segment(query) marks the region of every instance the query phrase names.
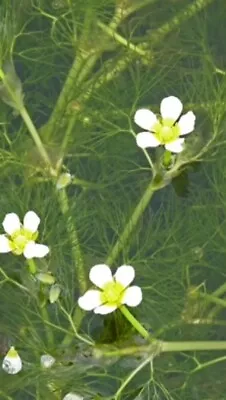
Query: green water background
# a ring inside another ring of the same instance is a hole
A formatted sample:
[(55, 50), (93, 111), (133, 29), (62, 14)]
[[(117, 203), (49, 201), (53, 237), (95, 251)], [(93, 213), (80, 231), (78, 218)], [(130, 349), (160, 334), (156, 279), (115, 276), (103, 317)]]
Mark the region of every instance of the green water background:
[[(1, 102), (0, 119), (0, 161), (1, 183), (0, 214), (1, 220), (9, 212), (16, 212), (22, 218), (28, 209), (33, 210), (41, 217), (39, 241), (51, 247), (50, 257), (37, 262), (39, 268), (53, 273), (62, 289), (61, 302), (69, 315), (73, 315), (77, 299), (81, 291), (78, 269), (82, 264), (87, 278), (90, 267), (106, 260), (151, 180), (151, 171), (144, 154), (136, 145), (133, 134), (139, 131), (133, 122), (134, 112), (141, 107), (147, 107), (158, 113), (161, 99), (173, 94), (183, 101), (185, 111), (193, 110), (197, 117), (195, 133), (189, 136), (184, 158), (186, 166), (181, 174), (165, 187), (155, 193), (126, 243), (111, 265), (113, 269), (126, 262), (136, 268), (136, 282), (143, 290), (143, 303), (133, 312), (137, 319), (160, 339), (169, 341), (226, 340), (224, 292), (214, 293), (225, 281), (226, 196), (225, 165), (226, 55), (225, 32), (226, 6), (224, 1), (147, 1), (139, 7), (135, 1), (117, 2), (104, 0), (51, 2), (25, 0), (21, 2), (3, 0), (1, 4), (1, 67), (11, 56), (23, 86), (24, 102), (54, 165), (63, 157), (64, 168), (79, 179), (66, 188), (68, 208), (63, 209), (59, 196), (22, 119), (5, 103)], [(52, 326), (46, 324), (39, 304), (44, 304), (45, 295), (31, 279), (24, 258), (4, 253), (0, 258), (0, 266), (7, 276), (22, 284), (35, 294), (35, 299), (1, 276), (0, 295), (0, 322), (2, 337), (2, 358), (6, 349), (5, 338), (16, 346), (24, 362), (24, 370), (14, 377), (0, 371), (0, 399), (59, 399), (70, 390), (83, 395), (85, 399), (146, 400), (226, 399), (225, 366), (225, 351), (216, 351), (166, 353), (156, 358), (153, 363), (147, 362), (149, 354), (95, 359), (88, 346), (76, 338), (62, 343), (70, 322), (57, 304), (46, 306)], [(120, 347), (143, 344), (119, 312), (106, 318), (86, 314), (80, 332), (97, 341), (102, 349), (104, 345)], [(135, 8), (117, 27), (118, 37), (106, 28), (114, 16), (115, 4)], [(68, 91), (61, 102), (57, 101), (71, 67), (79, 56), (83, 59), (77, 73), (68, 82)], [(39, 366), (40, 355), (46, 352), (56, 357), (57, 364), (52, 370), (44, 371)], [(78, 241), (72, 243), (70, 223), (77, 230)], [(127, 378), (138, 369), (123, 390), (115, 397)], [(148, 151), (156, 162), (158, 155), (155, 151)], [(62, 154), (62, 145), (66, 136), (67, 142)]]

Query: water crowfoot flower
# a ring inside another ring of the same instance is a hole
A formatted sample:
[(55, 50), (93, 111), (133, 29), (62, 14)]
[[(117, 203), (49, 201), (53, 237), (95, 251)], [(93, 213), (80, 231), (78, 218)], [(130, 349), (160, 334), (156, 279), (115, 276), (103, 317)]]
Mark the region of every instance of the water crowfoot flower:
[(135, 277), (134, 267), (127, 265), (120, 266), (113, 277), (110, 267), (104, 264), (100, 264), (92, 267), (89, 274), (90, 281), (102, 290), (97, 290), (93, 289), (89, 290), (82, 296), (78, 299), (78, 303), (81, 308), (87, 311), (93, 310), (97, 314), (107, 314), (112, 312), (124, 304), (131, 307), (139, 305), (142, 300), (142, 292), (140, 287), (136, 286), (128, 287)]
[(184, 140), (186, 139), (179, 137), (191, 133), (194, 129), (196, 118), (192, 110), (181, 116), (181, 114), (183, 107), (182, 103), (176, 96), (170, 96), (163, 99), (160, 105), (160, 109), (161, 117), (159, 118), (151, 111), (147, 109), (140, 109), (136, 111), (134, 118), (135, 123), (146, 131), (139, 133), (136, 138), (137, 145), (142, 148), (157, 147), (160, 145), (164, 145), (166, 150), (175, 153), (179, 153), (183, 150)]
[(40, 222), (40, 219), (37, 214), (33, 211), (29, 211), (24, 215), (23, 226), (21, 223), (19, 218), (16, 213), (12, 213), (6, 214), (2, 224), (6, 234), (0, 234), (0, 253), (6, 253), (11, 252), (16, 255), (20, 255), (23, 254), (25, 258), (30, 259), (35, 257), (40, 258), (44, 257), (48, 254), (49, 250), (48, 246), (41, 244), (34, 243), (39, 235), (37, 230)]
[(2, 369), (9, 374), (16, 374), (21, 371), (22, 367), (22, 362), (20, 357), (18, 353), (12, 345), (9, 350), (3, 360), (2, 365)]

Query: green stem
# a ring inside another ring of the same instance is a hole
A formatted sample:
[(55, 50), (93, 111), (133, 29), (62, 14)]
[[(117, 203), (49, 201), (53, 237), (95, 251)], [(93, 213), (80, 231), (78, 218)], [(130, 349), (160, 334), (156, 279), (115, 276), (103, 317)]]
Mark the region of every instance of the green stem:
[(87, 287), (86, 277), (83, 259), (82, 253), (77, 232), (75, 225), (75, 219), (74, 222), (69, 214), (70, 209), (69, 208), (68, 198), (65, 189), (58, 190), (58, 198), (62, 214), (66, 216), (67, 220), (67, 228), (68, 234), (70, 238), (72, 246), (72, 253), (73, 261), (75, 265), (76, 273), (78, 281), (80, 292), (83, 293), (86, 291)]
[(29, 259), (28, 262), (29, 271), (32, 275), (36, 274), (37, 270), (36, 264), (34, 260), (33, 259)]
[(216, 297), (213, 295), (212, 295), (205, 293), (199, 293), (199, 297), (203, 298), (203, 299), (208, 301), (208, 303), (213, 303), (217, 305), (219, 305), (225, 308), (226, 308), (226, 301), (217, 297)]
[[(92, 70), (97, 60), (105, 49), (100, 47), (95, 49), (91, 48), (84, 50), (89, 40), (89, 34), (91, 31), (91, 26), (90, 19), (93, 15), (92, 11), (88, 10), (85, 23), (84, 24), (84, 30), (81, 37), (78, 51), (60, 94), (54, 109), (47, 124), (44, 129), (48, 140), (51, 137), (56, 125), (60, 118), (64, 113), (66, 108), (74, 93), (74, 87), (83, 82)], [(125, 46), (136, 52), (139, 56), (147, 54), (141, 49), (131, 44), (125, 39), (118, 35), (116, 31), (121, 22), (129, 15), (147, 4), (151, 0), (143, 0), (142, 2), (130, 8), (126, 9), (116, 8), (115, 14), (107, 27), (99, 21), (99, 27), (112, 37), (115, 35), (116, 40)]]
[(184, 342), (163, 342), (161, 343), (160, 352), (177, 352), (194, 351), (198, 351), (221, 350), (225, 350), (226, 348), (226, 341), (186, 341)]
[(94, 342), (80, 335), (77, 330), (73, 320), (71, 316), (65, 309), (61, 304), (58, 300), (58, 302), (59, 306), (64, 315), (66, 316), (70, 324), (72, 330), (75, 336), (81, 341), (82, 341), (87, 344), (91, 346), (94, 346)]
[[(42, 306), (38, 303), (39, 309), (41, 314), (43, 323), (44, 323), (46, 335), (48, 346), (52, 347), (53, 349), (54, 345), (54, 338), (53, 333), (49, 326), (45, 323), (45, 321), (49, 321), (49, 316), (46, 306)], [(27, 259), (29, 270), (30, 271), (32, 275), (36, 273), (37, 269), (36, 263), (35, 263), (34, 259)], [(38, 301), (38, 299), (36, 300)]]
[(101, 53), (101, 51), (97, 48), (90, 47), (86, 44), (91, 40), (89, 36), (92, 31), (92, 22), (94, 18), (93, 10), (92, 7), (87, 9), (86, 14), (84, 19), (83, 30), (81, 36), (79, 40), (76, 56), (70, 69), (64, 84), (48, 122), (44, 128), (46, 139), (50, 139), (53, 133), (56, 128), (57, 123), (61, 120), (70, 101), (72, 100), (75, 89), (86, 77), (93, 68)]
[(98, 21), (97, 24), (102, 30), (104, 32), (112, 38), (116, 40), (117, 42), (135, 53), (140, 56), (147, 58), (148, 55), (146, 50), (144, 50), (138, 46), (134, 45), (134, 44), (127, 40), (115, 31), (116, 30), (106, 25), (100, 21)]
[(60, 152), (59, 161), (57, 165), (57, 171), (60, 171), (63, 161), (65, 151), (66, 151), (71, 134), (72, 131), (77, 118), (77, 114), (76, 114), (72, 116), (70, 120), (65, 134), (60, 148)]
[(173, 16), (172, 20), (164, 24), (153, 32), (150, 37), (152, 45), (158, 43), (164, 39), (166, 35), (170, 33), (171, 32), (180, 25), (184, 23), (187, 19), (193, 17), (196, 13), (201, 11), (203, 8), (207, 7), (210, 3), (214, 1), (215, 0), (197, 0), (190, 4), (184, 9), (180, 12), (174, 17)]
[(125, 388), (132, 380), (137, 374), (139, 372), (148, 364), (150, 363), (153, 358), (153, 356), (150, 356), (145, 359), (145, 360), (140, 363), (139, 364), (126, 378), (122, 383), (121, 385), (115, 394), (114, 399), (115, 400), (119, 400), (122, 398), (121, 395), (122, 392)]
[[(72, 315), (71, 320), (72, 321), (74, 326), (77, 327), (77, 331), (78, 330), (81, 324), (84, 314), (83, 310), (78, 306), (76, 306), (75, 310)], [(73, 329), (69, 330), (71, 331), (68, 331), (64, 338), (62, 342), (62, 346), (64, 347), (68, 347), (72, 341), (73, 340), (73, 336), (72, 335)]]
[(226, 282), (224, 283), (217, 289), (212, 293), (212, 296), (217, 297), (219, 297), (223, 295), (226, 291)]
[(120, 310), (125, 317), (131, 324), (141, 335), (142, 336), (146, 339), (147, 339), (150, 337), (149, 333), (140, 323), (130, 312), (125, 306), (121, 306), (120, 309)]
[(25, 107), (21, 107), (23, 108), (19, 109), (20, 114), (26, 125), (35, 143), (39, 153), (44, 162), (48, 168), (52, 176), (56, 176), (56, 171), (52, 168), (51, 161), (45, 148), (34, 125)]
[(61, 120), (70, 101), (72, 100), (75, 89), (75, 84), (77, 84), (77, 77), (80, 70), (82, 61), (82, 57), (76, 56), (67, 76), (66, 80), (58, 98), (57, 102), (47, 124), (40, 130), (45, 132), (45, 136), (49, 141), (57, 125)]
[(157, 189), (153, 181), (151, 181), (134, 211), (118, 240), (114, 246), (108, 257), (106, 261), (106, 264), (110, 265), (114, 263), (120, 253), (125, 247), (127, 243), (127, 242), (135, 228), (138, 222), (143, 214), (151, 199), (154, 193)]
[[(54, 336), (52, 331), (50, 327), (51, 325), (52, 324), (48, 324), (49, 320), (49, 314), (47, 310), (46, 306), (41, 306), (39, 307), (42, 319), (42, 323), (43, 322), (45, 327), (46, 337), (48, 345), (50, 348), (54, 348)], [(44, 322), (47, 321), (47, 323)]]
[(30, 293), (29, 289), (16, 281), (11, 278), (6, 274), (2, 268), (0, 268), (0, 272), (4, 277), (6, 282), (9, 282), (16, 286), (20, 289), (30, 294)]
[(136, 3), (136, 2), (128, 7), (128, 8), (124, 10), (126, 11), (122, 10), (125, 12), (126, 17), (132, 13), (133, 13), (146, 6), (150, 6), (150, 4), (154, 3), (158, 0), (138, 0), (140, 1)]

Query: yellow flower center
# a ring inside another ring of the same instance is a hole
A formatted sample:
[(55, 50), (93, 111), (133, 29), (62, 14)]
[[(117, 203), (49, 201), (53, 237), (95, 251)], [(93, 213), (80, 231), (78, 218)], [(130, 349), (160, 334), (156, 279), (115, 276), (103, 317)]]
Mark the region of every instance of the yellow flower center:
[(180, 135), (180, 129), (177, 123), (175, 125), (173, 120), (171, 119), (162, 119), (161, 123), (159, 120), (154, 126), (153, 125), (152, 131), (160, 142), (161, 144), (165, 144), (170, 143), (176, 140)]
[(123, 285), (117, 282), (113, 282), (110, 282), (104, 285), (103, 290), (103, 291), (101, 294), (101, 300), (103, 304), (108, 304), (106, 305), (112, 306), (116, 305), (118, 307), (122, 304), (122, 300), (124, 289), (125, 289)]
[(38, 232), (36, 232), (34, 233), (27, 230), (22, 227), (22, 228), (16, 231), (10, 236), (10, 240), (9, 241), (12, 252), (16, 255), (21, 255), (23, 252), (28, 242), (37, 240)]

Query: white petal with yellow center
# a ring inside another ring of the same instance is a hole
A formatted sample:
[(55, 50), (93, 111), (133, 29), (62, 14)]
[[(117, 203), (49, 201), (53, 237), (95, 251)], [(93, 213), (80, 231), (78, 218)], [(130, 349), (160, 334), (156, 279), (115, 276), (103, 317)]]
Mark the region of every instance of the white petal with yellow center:
[(125, 288), (130, 285), (130, 283), (134, 280), (135, 276), (135, 271), (133, 267), (128, 265), (123, 265), (118, 268), (114, 276), (115, 280), (120, 283)]
[(136, 286), (131, 286), (125, 290), (122, 300), (122, 304), (126, 304), (126, 305), (131, 307), (135, 307), (141, 303), (142, 299), (142, 292), (140, 287)]
[(24, 249), (23, 253), (26, 259), (36, 258), (42, 258), (46, 256), (49, 252), (49, 250), (48, 246), (40, 244), (36, 244), (34, 241), (29, 241), (31, 242), (28, 242)]
[(98, 290), (88, 290), (83, 296), (79, 297), (78, 301), (78, 305), (83, 309), (87, 311), (90, 311), (94, 309), (102, 304), (101, 296), (101, 292)]
[(179, 138), (172, 142), (165, 145), (166, 150), (167, 150), (174, 153), (178, 153), (182, 152), (184, 148), (183, 146), (184, 140), (183, 138)]
[(157, 139), (155, 135), (149, 132), (140, 132), (136, 137), (136, 142), (138, 146), (139, 147), (144, 149), (150, 147), (156, 147), (160, 145), (161, 144), (159, 140)]
[(0, 253), (7, 253), (11, 251), (10, 244), (8, 238), (3, 234), (1, 235), (0, 236)]
[(171, 119), (175, 122), (179, 117), (182, 111), (183, 107), (182, 103), (177, 97), (173, 96), (170, 96), (163, 99), (160, 105), (160, 109), (161, 115), (163, 119)]
[(134, 118), (135, 123), (142, 128), (151, 131), (153, 126), (157, 121), (157, 118), (155, 114), (151, 111), (147, 109), (140, 109), (136, 111)]
[(22, 362), (20, 357), (14, 347), (12, 346), (4, 358), (2, 364), (2, 368), (6, 373), (14, 375), (21, 371), (22, 367)]
[(94, 309), (94, 313), (97, 314), (105, 315), (110, 313), (116, 310), (117, 309), (117, 305), (102, 305)]
[(25, 214), (24, 218), (23, 223), (24, 228), (29, 231), (33, 233), (37, 232), (38, 227), (40, 223), (40, 219), (37, 214), (33, 211), (29, 211)]
[(89, 274), (89, 278), (93, 284), (94, 283), (97, 287), (102, 288), (107, 283), (113, 281), (112, 273), (110, 267), (104, 264), (99, 264), (92, 267)]
[(19, 218), (16, 213), (7, 213), (5, 217), (2, 224), (4, 229), (7, 234), (11, 235), (15, 232), (19, 230), (21, 227), (20, 219)]
[(178, 122), (178, 125), (180, 129), (180, 133), (181, 135), (185, 135), (190, 133), (194, 130), (196, 117), (192, 111), (190, 111), (183, 115)]

